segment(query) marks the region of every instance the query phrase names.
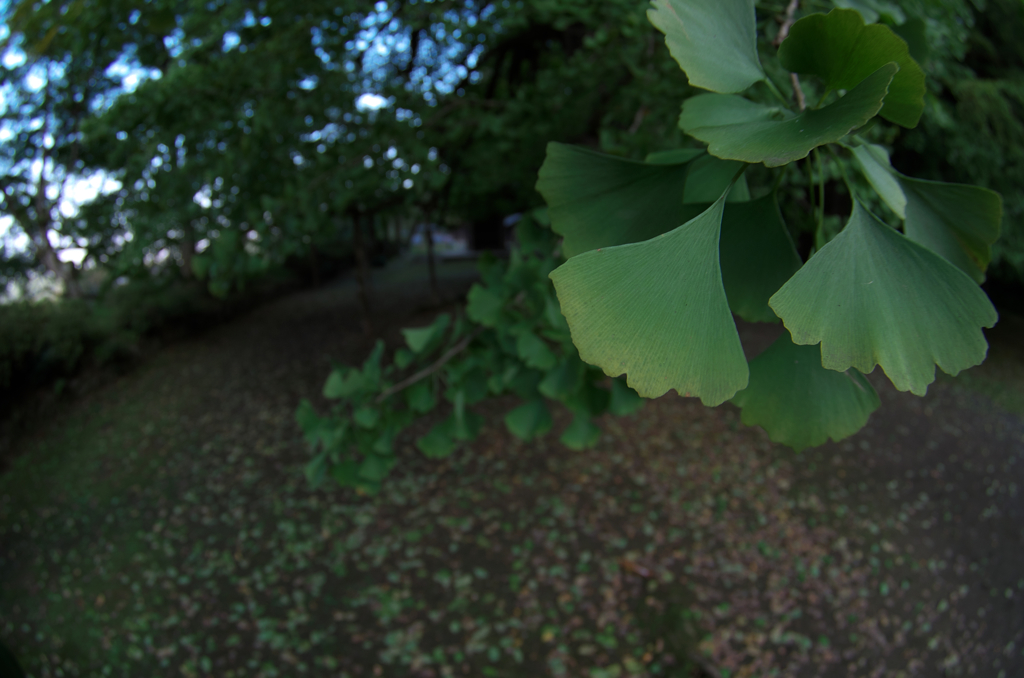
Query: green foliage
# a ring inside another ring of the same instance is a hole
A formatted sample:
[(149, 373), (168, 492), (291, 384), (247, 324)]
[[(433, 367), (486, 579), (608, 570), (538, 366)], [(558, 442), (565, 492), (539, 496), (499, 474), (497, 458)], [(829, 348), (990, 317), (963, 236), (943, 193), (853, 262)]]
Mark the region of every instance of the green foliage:
[(861, 12), (837, 8), (827, 15), (813, 14), (796, 22), (779, 50), (778, 56), (782, 66), (793, 73), (817, 75), (822, 80), (826, 91), (851, 90), (877, 70), (890, 63), (896, 63), (898, 70), (892, 79), (883, 105), (878, 114), (885, 119), (908, 128), (916, 127), (924, 108), (925, 76), (917, 62), (912, 58), (906, 41), (886, 26), (877, 24), (865, 25)]
[(872, 385), (857, 370), (835, 371), (823, 368), (820, 345), (802, 346), (794, 344), (787, 334), (783, 334), (770, 348), (750, 362), (750, 385), (731, 400), (742, 409), (742, 421), (748, 425), (763, 425), (770, 433), (772, 440), (791, 446), (798, 451), (825, 443), (830, 438), (838, 441), (860, 430), (881, 403)]
[[(612, 159), (590, 161), (609, 170), (573, 169), (574, 152), (552, 145), (538, 187), (550, 203), (553, 229), (567, 237), (569, 261), (551, 274), (580, 357), (614, 375), (624, 374), (642, 396), (657, 397), (672, 389), (713, 406), (732, 398), (776, 439), (799, 448), (848, 435), (862, 426), (878, 401), (860, 375), (880, 364), (898, 389), (922, 395), (933, 380), (936, 364), (951, 375), (983, 361), (987, 348), (981, 328), (993, 326), (998, 316), (985, 295), (963, 270), (982, 280), (990, 246), (999, 233), (1000, 197), (983, 189), (922, 182), (894, 172), (884, 154), (858, 136), (877, 115), (908, 127), (916, 126), (924, 108), (924, 80), (904, 41), (883, 23), (867, 26), (858, 11), (838, 9), (827, 15), (811, 15), (798, 20), (779, 49), (779, 64), (793, 73), (820, 76), (824, 91), (817, 106), (793, 110), (770, 75), (744, 95), (712, 93), (685, 100), (680, 128), (707, 145), (709, 155), (741, 163), (733, 183), (749, 162), (780, 169), (813, 153), (821, 179), (815, 251), (803, 267), (784, 238), (743, 248), (751, 234), (782, 232), (771, 189), (758, 209), (731, 211), (731, 237), (725, 237), (727, 183), (714, 205), (665, 229), (686, 199), (687, 187), (715, 181), (707, 168), (690, 167), (684, 185), (670, 174), (671, 165), (623, 166), (619, 179)], [(735, 92), (759, 81), (751, 60), (735, 56), (759, 53), (744, 2), (659, 4), (651, 19), (666, 33), (674, 57), (693, 82), (719, 92)], [(876, 217), (857, 199), (846, 228), (828, 229), (824, 211), (824, 168), (818, 148), (830, 150), (851, 196), (861, 187), (849, 183), (846, 167), (856, 161), (881, 201), (904, 219), (905, 236)], [(791, 334), (755, 363), (759, 377), (751, 385), (730, 309), (763, 320), (774, 310)], [(672, 30), (669, 16), (713, 28), (732, 42), (747, 40), (739, 51), (708, 69), (707, 31)], [(829, 379), (828, 369), (848, 376)]]
[(546, 399), (563, 403), (574, 413), (574, 420), (561, 435), (564, 443), (574, 450), (593, 446), (601, 432), (593, 420), (608, 411), (621, 415), (634, 411), (641, 400), (630, 388), (614, 380), (609, 387), (602, 372), (583, 363), (570, 339), (568, 329), (547, 276), (557, 264), (553, 234), (536, 223), (545, 217), (542, 212), (524, 216), (516, 228), (520, 246), (512, 250), (508, 263), (485, 257), (480, 264), (481, 280), (470, 289), (465, 315), (440, 314), (430, 326), (402, 330), (406, 347), (394, 351), (391, 362), (385, 361), (385, 344), (380, 341), (361, 367), (337, 367), (327, 378), (322, 395), (335, 403), (328, 414), (319, 416), (310, 402), (304, 400), (295, 415), (316, 455), (307, 467), (307, 477), (316, 484), (331, 478), (341, 485), (375, 493), (395, 462), (395, 440), (418, 418), (440, 409), (443, 418), (415, 440), (417, 448), (428, 458), (439, 459), (451, 455), (459, 444), (476, 438), (483, 422), (471, 407), (486, 398), (512, 393), (527, 401), (509, 411), (503, 420), (510, 433), (526, 441), (549, 432), (554, 422)]
[(165, 278), (133, 281), (114, 288), (98, 300), (70, 299), (34, 302), (19, 302), (0, 305), (0, 399), (18, 397), (27, 388), (42, 386), (73, 376), (80, 367), (87, 364), (105, 364), (136, 355), (143, 337), (175, 323), (194, 323), (205, 317), (222, 313), (225, 305), (211, 301), (200, 287)]
[(706, 405), (714, 406), (726, 401), (747, 384), (747, 365), (732, 320), (719, 266), (718, 244), (725, 199), (724, 193), (717, 203), (681, 227), (647, 241), (596, 250), (572, 258), (551, 276), (582, 360), (602, 367), (611, 377), (627, 374), (627, 383), (643, 397), (656, 398), (673, 389), (684, 395), (700, 397)]
[(841, 140), (852, 131), (864, 125), (880, 111), (887, 96), (889, 86), (899, 69), (895, 62), (884, 65), (856, 85), (847, 95), (820, 109), (812, 109), (796, 114), (775, 103), (757, 103), (736, 95), (706, 94), (686, 100), (680, 120), (682, 129), (699, 140), (709, 144), (708, 152), (717, 157), (751, 163), (763, 163), (768, 167), (779, 167), (804, 158), (815, 148)]
[[(678, 127), (708, 147), (650, 151), (643, 162), (551, 142), (536, 187), (548, 203), (550, 224), (568, 260), (558, 266), (532, 218), (519, 224), (524, 251), (514, 250), (507, 269), (486, 262), (468, 300), (466, 317), (404, 332), (409, 349), (396, 355), (395, 364), (380, 368), (380, 347), (362, 369), (343, 368), (330, 376), (325, 394), (343, 399), (326, 421), (301, 410), (307, 432), (319, 432), (320, 452), (310, 469), (372, 492), (393, 461), (387, 439), (445, 399), (451, 414), (417, 441), (423, 454), (445, 457), (478, 429), (467, 406), (484, 396), (512, 392), (526, 401), (505, 416), (506, 428), (525, 441), (546, 433), (553, 423), (545, 398), (565, 402), (577, 415), (561, 440), (575, 450), (594, 443), (601, 435), (591, 418), (606, 411), (628, 413), (642, 397), (658, 397), (673, 389), (713, 407), (730, 399), (742, 409), (744, 422), (762, 425), (773, 439), (798, 449), (844, 438), (860, 429), (881, 402), (864, 375), (879, 364), (896, 387), (922, 395), (935, 377), (935, 365), (952, 374), (983, 361), (987, 349), (982, 330), (998, 320), (994, 309), (980, 288), (1002, 212), (999, 196), (984, 189), (915, 180), (894, 170), (885, 149), (871, 142), (883, 134), (875, 116), (913, 128), (925, 109), (925, 78), (902, 35), (919, 36), (921, 26), (905, 26), (900, 35), (878, 19), (907, 25), (907, 16), (890, 6), (859, 4), (797, 19), (775, 58), (757, 36), (754, 4), (744, 0), (710, 4), (687, 0), (657, 0), (648, 15), (692, 85), (713, 91), (685, 99)], [(791, 195), (789, 165), (808, 157), (815, 246), (802, 262), (779, 210), (780, 185)], [(783, 321), (787, 332), (767, 351), (748, 363), (731, 314), (753, 321)], [(829, 176), (840, 178), (854, 205), (846, 224), (826, 217), (823, 191)], [(592, 365), (614, 378), (624, 374), (630, 391), (614, 380), (610, 392), (596, 386), (601, 376)], [(805, 83), (820, 101), (805, 107), (800, 75), (820, 78)], [(775, 78), (788, 70), (792, 74), (793, 104)], [(867, 206), (891, 208), (895, 224), (883, 223)], [(542, 276), (550, 274), (558, 303)]]

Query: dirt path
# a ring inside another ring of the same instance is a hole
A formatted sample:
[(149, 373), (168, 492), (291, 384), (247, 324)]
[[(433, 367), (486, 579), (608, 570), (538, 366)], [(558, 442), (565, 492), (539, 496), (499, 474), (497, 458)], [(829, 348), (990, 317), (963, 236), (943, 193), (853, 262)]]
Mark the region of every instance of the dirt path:
[[(607, 435), (591, 453), (571, 453), (550, 438), (527, 446), (508, 438), (499, 421), (508, 402), (486, 405), (488, 428), (477, 443), (444, 463), (428, 463), (407, 447), (399, 472), (377, 499), (306, 488), (300, 472), (307, 455), (292, 418), (298, 400), (318, 394), (332, 359), (361, 359), (371, 344), (361, 333), (349, 284), (283, 298), (203, 337), (167, 349), (140, 370), (63, 413), (22, 443), (27, 453), (0, 482), (0, 633), (34, 675), (337, 676), (572, 676), (691, 675), (683, 666), (688, 654), (720, 676), (1024, 676), (1024, 463), (1024, 422), (953, 382), (939, 383), (924, 400), (882, 388), (883, 406), (860, 435), (798, 455), (770, 443), (762, 431), (744, 428), (730, 405), (712, 411), (677, 397), (662, 398), (629, 419), (606, 421)], [(400, 326), (429, 320), (421, 272), (410, 269), (384, 274), (375, 295), (380, 325), (393, 341)], [(993, 366), (960, 380), (1013, 403), (1023, 362), (1013, 326), (994, 346)], [(473, 278), (466, 268), (449, 269), (445, 288), (453, 295)]]

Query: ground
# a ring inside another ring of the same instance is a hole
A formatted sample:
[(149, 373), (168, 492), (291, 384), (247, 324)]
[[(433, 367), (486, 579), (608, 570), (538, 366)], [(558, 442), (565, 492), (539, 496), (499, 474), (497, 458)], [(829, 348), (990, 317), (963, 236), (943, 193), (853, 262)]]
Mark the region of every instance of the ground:
[[(990, 362), (954, 380), (940, 379), (923, 399), (879, 385), (884, 406), (857, 436), (797, 455), (743, 424), (731, 404), (712, 410), (673, 394), (650, 403), (634, 416), (604, 420), (605, 434), (596, 449), (578, 454), (557, 444), (557, 434), (527, 445), (508, 436), (500, 420), (514, 401), (489, 402), (481, 411), (490, 423), (478, 441), (444, 462), (427, 462), (407, 444), (398, 470), (378, 498), (307, 486), (301, 472), (308, 455), (293, 416), (300, 398), (317, 396), (332, 361), (358, 362), (371, 346), (360, 330), (352, 282), (284, 297), (217, 329), (162, 350), (120, 380), (55, 408), (52, 417), (20, 440), (13, 468), (0, 477), (0, 634), (33, 676), (592, 676), (1024, 676), (1024, 370), (1024, 321), (1008, 316), (993, 334)], [(377, 329), (394, 342), (398, 327), (426, 323), (432, 316), (420, 266), (407, 265), (378, 273), (374, 296)], [(453, 299), (473, 280), (468, 264), (443, 265), (444, 292)], [(742, 326), (748, 346), (764, 345), (772, 328)]]

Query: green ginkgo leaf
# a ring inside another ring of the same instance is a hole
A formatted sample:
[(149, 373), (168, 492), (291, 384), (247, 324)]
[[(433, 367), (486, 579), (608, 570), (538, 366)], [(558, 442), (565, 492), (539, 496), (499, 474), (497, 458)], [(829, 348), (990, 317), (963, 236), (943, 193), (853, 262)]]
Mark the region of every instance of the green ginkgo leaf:
[(688, 163), (697, 158), (706, 154), (704, 149), (697, 149), (687, 148), (655, 152), (647, 155), (644, 162), (647, 164), (660, 165), (675, 165)]
[[(745, 165), (740, 162), (725, 160), (709, 155), (705, 155), (691, 163), (684, 188), (683, 199), (684, 204), (714, 203), (733, 182), (737, 174)], [(745, 175), (739, 177), (729, 194), (727, 202), (743, 202), (751, 200)]]
[(547, 148), (547, 156), (540, 170), (537, 188), (547, 202), (553, 230), (564, 237), (562, 248), (565, 256), (571, 257), (599, 247), (643, 241), (677, 227), (686, 220), (682, 199), (688, 170), (687, 164), (651, 164), (635, 162), (573, 146), (551, 142)]
[(750, 385), (731, 400), (741, 408), (743, 424), (763, 426), (773, 441), (787, 445), (798, 451), (825, 443), (829, 438), (838, 441), (860, 430), (880, 404), (879, 396), (864, 376), (855, 370), (839, 372), (822, 367), (820, 345), (802, 346), (793, 343), (788, 333), (784, 334), (768, 349), (750, 362)]
[(564, 360), (547, 373), (538, 388), (539, 392), (546, 397), (557, 400), (563, 400), (573, 394), (579, 387), (585, 371), (585, 365), (574, 355), (567, 355)]
[(406, 392), (406, 400), (408, 405), (412, 411), (418, 414), (424, 414), (434, 408), (436, 404), (436, 398), (432, 381), (428, 379), (420, 381), (409, 388)]
[(600, 440), (601, 429), (591, 421), (590, 417), (583, 415), (576, 415), (573, 420), (560, 437), (560, 441), (569, 448), (573, 450), (579, 451), (593, 447)]
[(867, 123), (881, 109), (890, 82), (899, 68), (893, 63), (880, 68), (840, 99), (821, 109), (809, 109), (795, 116), (785, 109), (752, 102), (739, 96), (716, 94), (701, 95), (688, 99), (684, 104), (679, 124), (685, 132), (709, 144), (709, 153), (719, 158), (764, 164), (769, 167), (781, 166), (806, 157), (811, 150), (821, 145), (838, 141), (851, 131)]
[(610, 396), (608, 406), (608, 411), (615, 416), (627, 416), (635, 412), (641, 408), (643, 404), (643, 398), (631, 388), (621, 379), (611, 379)]
[(651, 23), (664, 34), (671, 54), (685, 73), (692, 86), (722, 93), (738, 93), (765, 77), (757, 51), (755, 4), (753, 0), (654, 0), (647, 14)]
[(980, 283), (985, 281), (985, 272), (991, 260), (991, 245), (999, 238), (1002, 218), (1002, 200), (999, 194), (982, 187), (920, 180), (900, 175), (899, 180), (907, 199), (905, 230), (907, 236), (942, 256)]
[(528, 441), (549, 431), (553, 424), (551, 415), (543, 399), (535, 399), (514, 409), (505, 416), (505, 425), (511, 433), (522, 440)]
[(426, 434), (418, 439), (416, 445), (428, 459), (441, 459), (450, 456), (455, 449), (456, 445), (454, 434), (454, 420), (451, 417), (437, 424)]
[(802, 263), (780, 214), (776, 195), (772, 193), (753, 202), (727, 204), (724, 214), (720, 244), (722, 277), (730, 308), (734, 313), (751, 322), (777, 322), (778, 318), (768, 305), (770, 297), (787, 282), (800, 267)]
[(869, 144), (856, 147), (850, 149), (860, 168), (862, 173), (888, 207), (902, 219), (906, 219), (907, 198), (898, 180), (894, 175), (888, 153), (884, 147)]
[(911, 56), (906, 42), (883, 24), (865, 24), (860, 12), (850, 9), (835, 9), (827, 14), (812, 14), (796, 22), (780, 47), (778, 54), (781, 64), (790, 71), (802, 74), (812, 74), (821, 78), (829, 91), (852, 90), (883, 66), (894, 62), (900, 68), (893, 78), (879, 115), (892, 122), (910, 128), (917, 126), (924, 109), (925, 81), (924, 73)]
[(852, 367), (868, 374), (879, 364), (898, 390), (924, 395), (935, 377), (935, 364), (952, 376), (983, 361), (988, 348), (981, 327), (993, 327), (999, 316), (985, 294), (968, 276), (939, 256), (884, 224), (857, 203), (845, 229), (811, 258), (769, 302), (799, 345), (821, 344), (822, 363), (827, 369), (845, 371)]
[(431, 325), (421, 328), (406, 328), (401, 330), (409, 348), (414, 354), (421, 354), (426, 350), (435, 348), (440, 344), (445, 332), (450, 325), (451, 319), (448, 314), (440, 314)]
[(466, 311), (470, 319), (487, 327), (495, 327), (500, 321), (501, 314), (505, 301), (500, 295), (489, 287), (474, 283), (468, 294)]
[(552, 369), (558, 363), (558, 358), (547, 344), (539, 337), (531, 331), (525, 330), (519, 333), (516, 343), (517, 353), (527, 366), (544, 371)]
[(656, 398), (675, 388), (680, 394), (699, 397), (706, 405), (719, 405), (747, 385), (747, 366), (722, 283), (718, 246), (725, 195), (700, 215), (680, 227), (645, 242), (598, 249), (573, 258), (550, 274), (581, 359), (602, 369), (609, 376), (627, 375), (628, 384), (644, 397)]

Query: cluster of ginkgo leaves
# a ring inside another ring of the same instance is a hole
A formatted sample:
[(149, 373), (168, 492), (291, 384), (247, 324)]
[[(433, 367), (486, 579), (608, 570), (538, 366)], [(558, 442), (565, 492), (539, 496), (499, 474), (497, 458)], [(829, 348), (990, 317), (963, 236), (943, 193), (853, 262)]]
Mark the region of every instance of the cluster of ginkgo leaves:
[(642, 399), (620, 379), (609, 380), (601, 370), (583, 363), (573, 345), (548, 276), (558, 263), (554, 233), (539, 223), (545, 221), (545, 209), (524, 216), (516, 227), (518, 244), (506, 262), (487, 255), (480, 263), (481, 281), (471, 287), (464, 315), (440, 314), (430, 326), (402, 330), (406, 345), (398, 349), (389, 363), (384, 365), (385, 345), (381, 340), (361, 367), (338, 366), (329, 376), (322, 393), (335, 404), (329, 415), (319, 416), (310, 401), (303, 401), (296, 416), (316, 454), (306, 469), (307, 477), (315, 486), (330, 477), (341, 485), (375, 493), (396, 462), (396, 438), (417, 419), (441, 407), (449, 414), (416, 440), (416, 447), (429, 459), (449, 457), (459, 444), (476, 438), (485, 422), (470, 407), (486, 398), (512, 393), (524, 402), (507, 413), (503, 421), (510, 433), (526, 441), (549, 432), (554, 424), (547, 400), (564, 403), (575, 415), (559, 438), (569, 449), (584, 449), (596, 443), (600, 432), (595, 420), (606, 412), (624, 416), (640, 407)]
[[(362, 371), (340, 369), (331, 374), (324, 394), (346, 399), (351, 417), (320, 419), (304, 404), (304, 428), (322, 451), (309, 469), (314, 479), (332, 472), (344, 485), (377, 482), (384, 476), (370, 470), (368, 450), (390, 450), (389, 431), (434, 406), (440, 374), (454, 413), (418, 443), (427, 456), (441, 456), (479, 427), (465, 407), (486, 394), (512, 390), (528, 400), (506, 419), (511, 431), (528, 438), (551, 424), (540, 396), (558, 397), (575, 408), (578, 418), (563, 439), (580, 448), (596, 440), (595, 417), (619, 396), (659, 397), (673, 389), (713, 407), (730, 400), (742, 409), (743, 422), (765, 427), (772, 439), (798, 449), (848, 437), (862, 427), (881, 401), (864, 375), (879, 365), (897, 389), (923, 395), (935, 378), (935, 365), (951, 375), (983, 362), (988, 348), (981, 328), (994, 326), (998, 314), (980, 287), (999, 231), (1002, 207), (1000, 196), (983, 188), (913, 179), (894, 171), (885, 148), (867, 142), (863, 133), (880, 119), (914, 128), (924, 111), (925, 77), (905, 41), (884, 23), (866, 24), (862, 12), (840, 8), (793, 22), (771, 68), (763, 66), (753, 0), (655, 0), (648, 15), (692, 85), (708, 91), (685, 100), (679, 122), (682, 130), (708, 147), (659, 151), (638, 162), (552, 142), (536, 186), (547, 202), (551, 229), (563, 238), (560, 252), (569, 259), (559, 267), (547, 253), (532, 260), (517, 254), (501, 278), (484, 268), (483, 284), (471, 290), (466, 320), (449, 331), (446, 315), (429, 328), (406, 331), (409, 348), (399, 352), (391, 369), (401, 369), (432, 350), (462, 342), (460, 357), (405, 390), (409, 410), (380, 412), (395, 387), (380, 375), (380, 347)], [(761, 194), (745, 180), (746, 168), (758, 163), (775, 172), (822, 150), (858, 171), (877, 196), (867, 200), (843, 171), (854, 206), (846, 224), (836, 235), (826, 232), (821, 218), (814, 252), (805, 263), (797, 253), (778, 207), (778, 180)], [(752, 322), (783, 322), (786, 332), (765, 352), (747, 362), (732, 314)], [(796, 96), (801, 78), (821, 99), (808, 107), (772, 79), (789, 71)], [(900, 221), (896, 229), (872, 213), (869, 206), (884, 204)], [(600, 383), (604, 376), (627, 376), (628, 390), (615, 380), (609, 392)], [(339, 461), (345, 450), (363, 450), (361, 457)], [(550, 271), (558, 302), (543, 278)]]

